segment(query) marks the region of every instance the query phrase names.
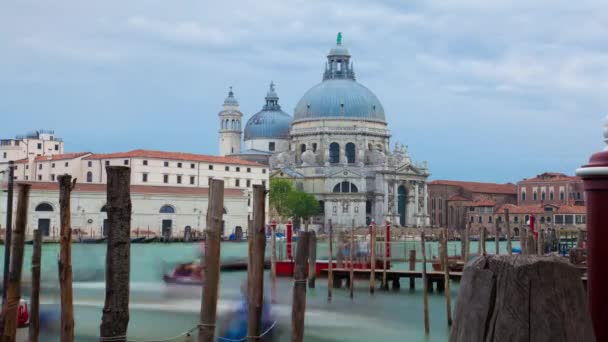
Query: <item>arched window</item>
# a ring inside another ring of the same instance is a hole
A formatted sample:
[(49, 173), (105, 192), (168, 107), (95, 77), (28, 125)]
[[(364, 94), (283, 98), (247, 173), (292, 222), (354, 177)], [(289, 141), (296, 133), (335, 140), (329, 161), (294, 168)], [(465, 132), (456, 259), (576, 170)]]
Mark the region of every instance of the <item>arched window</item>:
[(554, 200), (554, 194), (551, 190), (549, 197), (551, 201)]
[(527, 193), (523, 192), (521, 194), (522, 201), (525, 201), (526, 199), (526, 194)]
[(533, 199), (535, 202), (538, 198), (537, 193), (535, 190), (533, 193)]
[(161, 207), (159, 213), (164, 214), (174, 214), (175, 212), (175, 210), (173, 206), (167, 205), (165, 205)]
[(524, 224), (528, 224), (530, 219), (530, 216), (529, 215), (525, 215), (525, 220)]
[(334, 142), (330, 144), (329, 149), (329, 162), (332, 163), (339, 163), (340, 159), (340, 147), (338, 143)]
[(563, 201), (565, 197), (564, 192), (562, 191), (560, 191), (560, 200), (562, 200)]
[(348, 163), (350, 164), (355, 163), (355, 144), (350, 142), (346, 144), (345, 148), (346, 158)]
[(306, 146), (305, 144), (301, 144), (300, 147), (300, 153), (302, 153), (306, 151)]
[(86, 180), (89, 184), (90, 183), (93, 181), (93, 176), (92, 172), (89, 171), (88, 173), (87, 171)]
[(541, 194), (541, 200), (544, 200), (542, 201), (546, 200), (546, 193), (543, 191)]
[(351, 183), (347, 181), (342, 181), (344, 182), (339, 183), (334, 186), (333, 191), (335, 193), (350, 193), (348, 192), (357, 193), (358, 189), (355, 184)]
[(42, 212), (51, 212), (53, 211), (53, 207), (48, 203), (41, 203), (36, 206), (35, 211)]

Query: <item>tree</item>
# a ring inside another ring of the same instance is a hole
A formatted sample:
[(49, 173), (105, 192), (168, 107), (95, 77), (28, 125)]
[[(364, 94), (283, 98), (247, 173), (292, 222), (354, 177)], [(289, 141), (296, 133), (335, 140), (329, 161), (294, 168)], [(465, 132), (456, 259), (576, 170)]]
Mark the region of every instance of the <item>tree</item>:
[(295, 190), (292, 181), (286, 179), (276, 178), (270, 180), (269, 200), (270, 208), (275, 211), (278, 216), (283, 217), (287, 217), (291, 216), (291, 211), (287, 204), (287, 199), (289, 194)]
[(314, 195), (306, 193), (300, 190), (291, 190), (287, 196), (286, 205), (290, 212), (291, 216), (295, 219), (303, 218), (305, 220), (320, 213), (320, 206)]

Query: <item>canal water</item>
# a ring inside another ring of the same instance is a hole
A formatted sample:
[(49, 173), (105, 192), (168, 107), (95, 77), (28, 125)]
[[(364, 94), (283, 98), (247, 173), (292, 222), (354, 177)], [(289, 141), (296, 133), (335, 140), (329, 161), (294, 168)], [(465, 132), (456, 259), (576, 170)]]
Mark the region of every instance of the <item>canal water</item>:
[[(321, 278), (316, 281), (316, 288), (307, 290), (307, 307), (305, 325), (305, 341), (315, 342), (334, 341), (371, 341), (375, 339), (383, 341), (446, 341), (449, 335), (446, 318), (445, 299), (443, 293), (430, 293), (429, 304), (431, 332), (429, 336), (424, 335), (422, 288), (422, 282), (417, 280), (416, 291), (410, 291), (408, 285), (402, 281), (402, 289), (397, 291), (378, 291), (373, 295), (369, 294), (369, 283), (363, 279), (355, 282), (354, 301), (350, 299), (345, 289), (334, 289), (332, 303), (327, 303), (327, 279)], [(162, 280), (162, 274), (173, 264), (194, 259), (198, 251), (198, 244), (176, 243), (172, 244), (131, 244), (131, 283), (129, 340), (139, 341), (168, 339), (196, 326), (199, 318), (201, 287), (167, 286)], [(106, 249), (106, 245), (73, 244), (74, 293), (77, 341), (97, 341), (105, 288), (103, 277)], [(44, 244), (42, 259), (42, 311), (58, 311), (59, 297), (57, 274), (57, 260), (59, 244)], [(241, 302), (241, 286), (246, 279), (246, 272), (221, 272), (218, 312), (220, 323)], [(277, 304), (272, 307), (277, 320), (276, 341), (288, 341), (290, 337), (292, 288), (293, 279), (279, 278), (277, 282)], [(247, 244), (224, 242), (221, 247), (222, 260), (243, 259), (247, 254)], [(420, 258), (420, 241), (395, 241), (390, 248), (393, 257), (402, 259), (409, 249), (416, 249)], [(23, 296), (27, 297), (32, 247), (26, 246), (23, 278), (24, 282)], [(50, 329), (42, 332), (42, 341), (58, 340), (57, 335)], [(327, 243), (318, 243), (318, 259), (327, 258)], [(460, 254), (460, 242), (449, 242), (449, 255)], [(427, 242), (427, 253), (437, 256), (437, 242)], [(451, 291), (454, 308), (457, 297), (458, 284), (453, 282)], [(268, 273), (265, 279), (266, 296), (270, 296), (270, 283)], [(405, 269), (408, 265), (403, 262), (394, 262), (392, 268)], [(494, 253), (494, 242), (487, 242), (487, 252)], [(478, 247), (476, 242), (471, 242), (471, 253), (475, 253)], [(506, 252), (506, 243), (501, 241), (501, 252)], [(286, 253), (282, 245), (280, 256)], [(184, 341), (183, 337), (174, 341)]]

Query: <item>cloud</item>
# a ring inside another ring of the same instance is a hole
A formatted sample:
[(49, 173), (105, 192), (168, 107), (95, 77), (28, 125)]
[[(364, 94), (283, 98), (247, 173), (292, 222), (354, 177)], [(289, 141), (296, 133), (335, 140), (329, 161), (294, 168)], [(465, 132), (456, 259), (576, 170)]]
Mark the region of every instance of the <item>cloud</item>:
[(176, 42), (194, 44), (226, 45), (232, 42), (231, 35), (215, 27), (204, 27), (199, 23), (195, 21), (178, 21), (172, 22), (150, 19), (143, 16), (133, 16), (127, 19), (128, 26), (135, 30), (148, 33), (154, 34), (164, 39)]
[(122, 57), (121, 53), (115, 49), (104, 47), (97, 45), (91, 45), (79, 40), (74, 41), (70, 41), (63, 38), (44, 35), (34, 35), (21, 38), (18, 42), (20, 46), (37, 52), (46, 55), (51, 55), (56, 57), (85, 62), (100, 63), (111, 63), (118, 62)]

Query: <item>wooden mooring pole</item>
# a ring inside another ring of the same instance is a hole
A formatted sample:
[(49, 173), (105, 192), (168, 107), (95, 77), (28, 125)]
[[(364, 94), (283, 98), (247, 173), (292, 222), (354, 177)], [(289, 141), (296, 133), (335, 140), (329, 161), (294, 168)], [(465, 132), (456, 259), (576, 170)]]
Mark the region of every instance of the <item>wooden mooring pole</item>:
[(76, 179), (72, 180), (72, 175), (65, 174), (58, 177), (59, 186), (60, 220), (60, 249), (58, 269), (59, 274), (61, 305), (61, 318), (60, 333), (62, 342), (69, 342), (74, 341), (74, 323), (73, 300), (72, 277), (71, 250), (72, 239), (71, 220), (71, 193), (76, 183)]
[(423, 230), (421, 233), (421, 243), (422, 265), (422, 269), (423, 291), (423, 309), (425, 330), (425, 334), (428, 335), (430, 331), (429, 317), (428, 304), (428, 279), (426, 269), (426, 264), (425, 241), (425, 234)]
[(308, 287), (312, 289), (315, 288), (316, 276), (316, 260), (317, 242), (315, 230), (311, 230), (309, 238), (309, 249), (310, 247), (309, 255), (309, 259), (308, 282)]
[(443, 233), (443, 246), (442, 246), (444, 250), (443, 254), (444, 258), (444, 275), (445, 291), (444, 291), (446, 299), (446, 307), (447, 319), (448, 327), (452, 325), (451, 297), (450, 288), (450, 271), (447, 244), (448, 246), (448, 230), (446, 227)]
[(102, 340), (126, 342), (129, 319), (129, 297), (130, 265), (130, 239), (132, 206), (130, 194), (130, 168), (122, 166), (106, 166), (107, 180), (107, 213), (109, 228), (107, 239), (105, 284), (105, 299), (100, 328), (100, 336)]
[(480, 241), (481, 255), (486, 255), (486, 237), (487, 232), (485, 228), (486, 227), (481, 227), (480, 236)]
[(332, 297), (333, 279), (333, 231), (332, 220), (330, 219), (328, 220), (329, 230), (329, 245), (328, 268), (328, 302), (331, 302)]
[(39, 313), (40, 275), (41, 259), (41, 249), (42, 239), (40, 230), (36, 229), (33, 233), (33, 249), (31, 269), (32, 277), (30, 307), (30, 320), (28, 332), (29, 334), (28, 342), (37, 342), (39, 339), (39, 328), (40, 324)]
[(349, 255), (350, 263), (350, 275), (349, 279), (350, 295), (351, 300), (353, 300), (354, 296), (354, 262), (355, 246), (354, 235), (355, 223), (355, 219), (352, 219), (351, 229), (350, 236), (350, 251)]
[(501, 231), (499, 223), (497, 219), (495, 217), (495, 253), (496, 255), (500, 255), (500, 243), (499, 245), (500, 239), (500, 231)]
[(18, 189), (19, 193), (18, 197), (15, 227), (12, 238), (11, 245), (4, 248), (11, 248), (10, 266), (6, 291), (6, 299), (3, 310), (4, 316), (4, 329), (2, 333), (2, 342), (15, 342), (18, 322), (18, 310), (20, 299), (21, 276), (23, 263), (25, 236), (25, 232), (27, 224), (27, 219), (29, 196), (31, 185), (27, 184), (19, 184)]
[[(415, 271), (416, 265), (416, 251), (417, 250), (413, 249), (409, 251), (409, 270), (411, 271)], [(414, 276), (409, 278), (410, 286), (410, 290), (414, 290), (415, 288), (415, 280)]]
[(510, 224), (509, 209), (505, 209), (505, 219), (506, 225), (507, 245), (507, 251), (508, 255), (512, 255), (512, 237), (511, 233)]
[(370, 288), (369, 290), (372, 295), (375, 291), (375, 276), (376, 256), (375, 252), (376, 240), (376, 224), (372, 221), (370, 228), (370, 284)]
[(308, 247), (309, 237), (309, 233), (304, 231), (300, 231), (296, 248), (297, 248), (296, 253), (294, 275), (294, 286), (292, 304), (292, 327), (291, 342), (302, 342), (304, 335), (304, 323), (306, 307), (306, 283), (307, 281), (306, 274), (309, 246)]
[(467, 223), (465, 226), (465, 231), (464, 240), (465, 238), (464, 247), (464, 262), (467, 263), (469, 259), (470, 253), (470, 223)]
[(206, 218), (205, 240), (206, 248), (205, 267), (204, 271), (205, 275), (205, 285), (202, 289), (202, 298), (200, 316), (200, 323), (198, 337), (198, 342), (215, 342), (215, 332), (217, 309), (217, 302), (219, 290), (220, 266), (220, 239), (223, 216), (224, 200), (224, 180), (213, 179), (210, 185), (208, 207)]
[(249, 304), (247, 337), (249, 342), (260, 341), (263, 300), (264, 268), (264, 255), (266, 239), (265, 234), (265, 187), (262, 185), (253, 185), (253, 239), (251, 245), (253, 250), (250, 254), (252, 255), (251, 268), (247, 276), (251, 279), (249, 282), (249, 287), (248, 304)]

